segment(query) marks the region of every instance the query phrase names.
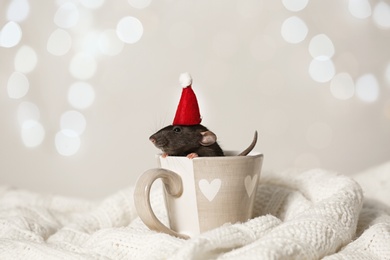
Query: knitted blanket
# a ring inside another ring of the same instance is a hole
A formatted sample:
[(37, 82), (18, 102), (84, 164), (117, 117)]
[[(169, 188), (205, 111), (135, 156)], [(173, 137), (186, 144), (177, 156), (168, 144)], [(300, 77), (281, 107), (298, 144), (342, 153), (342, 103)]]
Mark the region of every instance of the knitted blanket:
[[(329, 260), (340, 259), (390, 259), (390, 208), (384, 204), (364, 198), (361, 187), (353, 180), (345, 176), (317, 169), (299, 173), (293, 172), (281, 174), (263, 174), (256, 197), (254, 218), (244, 223), (231, 223), (189, 239), (185, 240), (149, 230), (137, 216), (133, 203), (133, 187), (119, 191), (102, 201), (95, 202), (58, 196), (39, 194), (23, 190), (6, 187), (0, 188), (0, 259), (323, 259)], [(166, 223), (167, 219), (160, 187), (156, 187), (151, 194), (152, 205), (158, 217)]]

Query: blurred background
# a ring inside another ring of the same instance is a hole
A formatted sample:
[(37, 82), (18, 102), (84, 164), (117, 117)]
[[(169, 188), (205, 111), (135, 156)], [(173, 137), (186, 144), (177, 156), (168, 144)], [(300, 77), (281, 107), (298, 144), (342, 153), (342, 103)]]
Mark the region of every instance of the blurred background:
[(242, 150), (251, 142), (255, 129), (260, 133), (256, 150), (265, 154), (263, 170), (273, 172), (294, 168), (303, 169), (319, 167), (351, 175), (390, 160), (390, 2), (378, 0), (330, 0), (326, 1), (292, 0), (181, 1), (177, 0), (59, 0), (53, 1), (1, 0), (0, 8), (0, 184), (18, 187), (40, 192), (88, 198), (100, 198), (135, 183), (138, 176), (148, 169), (156, 167), (155, 155), (158, 151), (147, 138), (163, 126), (171, 124), (180, 98), (179, 74), (190, 71), (205, 126), (217, 134), (220, 145), (226, 150)]

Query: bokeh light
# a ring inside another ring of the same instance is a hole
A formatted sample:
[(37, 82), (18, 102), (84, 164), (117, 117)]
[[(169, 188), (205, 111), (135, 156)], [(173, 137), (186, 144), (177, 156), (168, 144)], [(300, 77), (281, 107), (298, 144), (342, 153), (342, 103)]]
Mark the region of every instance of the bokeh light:
[(9, 5), (7, 11), (7, 19), (10, 21), (20, 22), (25, 20), (28, 16), (30, 11), (30, 8), (28, 0), (12, 0)]
[(296, 16), (292, 16), (284, 21), (281, 28), (281, 34), (284, 40), (290, 43), (296, 44), (302, 42), (306, 37), (308, 32), (308, 28), (306, 24), (303, 20)]
[(22, 31), (20, 27), (16, 22), (11, 21), (6, 24), (5, 24), (0, 32), (0, 45), (1, 47), (10, 48), (16, 46), (20, 41), (22, 37)]
[(354, 82), (351, 76), (347, 73), (339, 73), (331, 80), (330, 87), (331, 94), (336, 98), (341, 100), (345, 100), (350, 98), (354, 96), (355, 91), (355, 87)]
[(78, 23), (80, 15), (79, 12), (78, 7), (74, 4), (70, 2), (66, 2), (59, 7), (54, 17), (54, 23), (58, 26), (62, 28), (69, 28), (74, 27)]
[[(75, 26), (71, 28), (72, 32), (75, 32), (78, 36), (82, 36), (91, 31), (96, 25), (96, 24), (94, 12), (88, 9), (84, 8), (80, 8), (79, 10), (78, 8), (79, 17), (76, 26)], [(76, 37), (75, 41), (78, 38)]]
[(22, 46), (18, 51), (16, 54), (14, 62), (15, 67), (15, 71), (16, 70), (23, 73), (28, 73), (34, 70), (37, 64), (38, 60), (37, 55), (34, 49), (28, 46)]
[(17, 116), (20, 126), (22, 126), (25, 121), (29, 121), (30, 120), (34, 121), (38, 121), (40, 117), (40, 112), (39, 108), (33, 103), (29, 102), (24, 101), (26, 102), (21, 102), (18, 107)]
[(80, 148), (81, 142), (79, 135), (75, 132), (71, 130), (66, 129), (58, 132), (55, 137), (55, 146), (58, 153), (64, 156), (71, 156), (77, 153)]
[(80, 109), (84, 109), (90, 106), (94, 102), (95, 96), (95, 92), (92, 86), (89, 84), (85, 82), (76, 82), (71, 85), (69, 90), (68, 93), (68, 100), (71, 105), (75, 108)]
[(62, 114), (60, 121), (60, 124), (61, 130), (70, 130), (78, 135), (80, 135), (85, 131), (86, 125), (86, 121), (84, 116), (80, 112), (71, 110), (73, 111), (68, 111)]
[(316, 122), (309, 126), (306, 135), (306, 139), (308, 143), (311, 147), (319, 149), (323, 149), (329, 146), (332, 140), (333, 136), (333, 131), (331, 127), (327, 124), (323, 122)]
[(10, 98), (17, 99), (24, 97), (27, 93), (29, 89), (29, 82), (27, 77), (23, 74), (19, 72), (16, 72), (12, 73), (8, 81), (7, 87), (8, 95)]
[(318, 82), (322, 83), (330, 81), (334, 76), (335, 74), (335, 68), (333, 63), (331, 59), (313, 59), (309, 67), (309, 73), (312, 79)]
[(376, 78), (373, 74), (367, 74), (363, 75), (357, 79), (355, 84), (356, 88), (356, 94), (359, 99), (363, 101), (368, 103), (373, 102), (377, 100), (379, 96), (379, 87), (378, 82)]
[(126, 16), (128, 17), (123, 17), (118, 23), (116, 28), (116, 32), (120, 40), (121, 40), (126, 43), (133, 44), (139, 41), (141, 38), (143, 34), (143, 26), (141, 22), (137, 18), (130, 16)]
[(53, 32), (52, 32), (48, 40), (47, 45), (47, 51), (53, 55), (59, 56), (64, 55), (70, 50), (72, 43), (72, 39), (69, 33), (66, 31), (62, 29), (57, 29)]
[(128, 0), (128, 2), (133, 8), (142, 9), (143, 9), (149, 6), (150, 5), (152, 1), (150, 0)]
[(348, 7), (350, 13), (355, 17), (360, 19), (364, 19), (370, 16), (372, 12), (370, 2), (367, 0), (349, 0)]
[(381, 28), (385, 29), (389, 29), (390, 27), (390, 6), (389, 4), (382, 1), (381, 1), (376, 4), (376, 5), (373, 12), (373, 19), (376, 25)]
[(309, 52), (313, 58), (321, 60), (323, 59), (324, 60), (329, 59), (333, 56), (335, 51), (334, 48), (333, 42), (331, 40), (327, 35), (323, 34), (319, 34), (312, 38), (309, 44)]
[(22, 124), (21, 131), (21, 137), (23, 142), (26, 147), (30, 147), (30, 148), (38, 146), (43, 142), (45, 135), (45, 131), (42, 125), (38, 122), (34, 120), (27, 120)]
[(91, 78), (95, 73), (97, 68), (97, 63), (94, 57), (91, 55), (84, 53), (80, 52), (82, 53), (77, 53), (71, 60), (69, 70), (72, 76), (78, 79), (83, 80)]
[(80, 0), (80, 2), (84, 7), (92, 9), (96, 9), (99, 8), (104, 4), (105, 0)]
[(98, 42), (98, 46), (101, 53), (110, 56), (114, 56), (119, 54), (123, 49), (124, 45), (123, 41), (119, 39), (115, 30), (107, 30), (100, 34)]
[(88, 32), (83, 35), (83, 36), (79, 38), (75, 47), (79, 52), (84, 53), (91, 56), (91, 57), (95, 57), (99, 52), (99, 41), (100, 33), (94, 30), (88, 30)]
[(285, 8), (290, 11), (295, 12), (301, 11), (302, 10), (307, 6), (308, 2), (308, 0), (282, 0), (282, 2)]

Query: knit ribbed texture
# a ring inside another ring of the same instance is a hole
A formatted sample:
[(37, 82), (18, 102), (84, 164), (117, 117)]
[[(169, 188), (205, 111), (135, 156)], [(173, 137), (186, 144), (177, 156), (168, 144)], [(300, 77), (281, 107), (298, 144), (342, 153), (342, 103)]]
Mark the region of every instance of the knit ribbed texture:
[[(254, 218), (244, 223), (234, 223), (225, 225), (187, 240), (183, 240), (164, 234), (150, 231), (138, 217), (133, 204), (133, 188), (124, 189), (102, 201), (98, 202), (39, 194), (22, 190), (5, 187), (0, 188), (0, 259), (323, 259), (331, 260), (340, 259), (390, 259), (390, 211), (389, 207), (376, 201), (364, 199), (362, 190), (356, 182), (345, 176), (321, 170), (312, 170), (301, 173), (263, 174), (256, 197)], [(156, 215), (166, 224), (167, 219), (160, 188), (154, 188), (151, 197)]]

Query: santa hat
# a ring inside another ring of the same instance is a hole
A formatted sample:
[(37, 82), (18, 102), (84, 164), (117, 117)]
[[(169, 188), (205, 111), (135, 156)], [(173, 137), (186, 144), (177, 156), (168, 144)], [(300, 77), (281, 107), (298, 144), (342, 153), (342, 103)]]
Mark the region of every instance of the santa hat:
[(179, 78), (180, 84), (183, 87), (181, 97), (177, 109), (173, 123), (173, 125), (196, 125), (201, 123), (201, 118), (198, 104), (196, 96), (192, 88), (192, 79), (189, 73), (182, 73)]

